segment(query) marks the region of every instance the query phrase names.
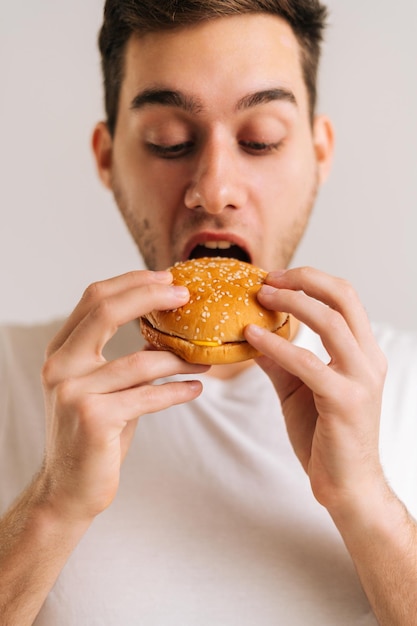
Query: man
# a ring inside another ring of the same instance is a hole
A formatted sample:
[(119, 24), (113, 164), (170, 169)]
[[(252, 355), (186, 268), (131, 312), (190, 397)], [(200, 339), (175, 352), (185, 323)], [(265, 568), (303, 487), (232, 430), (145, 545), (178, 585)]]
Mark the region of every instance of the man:
[[(333, 140), (330, 120), (314, 114), (316, 72), (325, 11), (318, 2), (238, 1), (179, 2), (107, 0), (100, 40), (105, 78), (107, 121), (94, 129), (93, 146), (101, 179), (111, 190), (149, 269), (91, 285), (64, 325), (27, 331), (5, 329), (1, 336), (2, 374), (8, 386), (2, 400), (4, 474), (0, 495), (2, 508), (9, 507), (1, 522), (0, 577), (2, 624), (225, 624), (396, 625), (416, 623), (417, 527), (410, 513), (417, 510), (415, 487), (417, 462), (415, 458), (417, 339), (380, 330), (376, 341), (358, 297), (348, 284), (311, 268), (285, 270), (306, 226), (317, 190), (330, 168)], [(291, 312), (301, 325), (291, 343), (249, 326), (245, 337), (264, 354), (256, 363), (208, 368), (186, 364), (170, 353), (143, 350), (136, 319), (154, 309), (169, 309), (188, 302), (188, 292), (174, 285), (166, 267), (181, 259), (210, 253), (218, 247), (271, 271), (259, 298), (266, 307)], [(44, 408), (34, 376), (42, 366), (43, 346), (50, 341), (42, 371), (46, 421), (43, 438)], [(379, 341), (392, 362), (385, 386), (386, 364)], [(387, 477), (395, 483), (401, 499), (389, 487)]]

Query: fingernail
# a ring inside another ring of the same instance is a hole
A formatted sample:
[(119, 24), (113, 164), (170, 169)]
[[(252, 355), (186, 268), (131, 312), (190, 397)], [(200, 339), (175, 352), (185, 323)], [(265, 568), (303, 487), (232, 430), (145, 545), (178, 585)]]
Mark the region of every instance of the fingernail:
[(276, 270), (269, 273), (267, 277), (267, 280), (272, 280), (270, 281), (277, 280), (278, 280), (284, 276), (287, 272), (287, 270), (286, 269), (282, 269), (280, 270)]
[(248, 324), (247, 329), (252, 336), (260, 337), (264, 335), (265, 335), (266, 331), (265, 329), (257, 325), (253, 324)]
[(200, 381), (196, 380), (190, 380), (186, 382), (188, 386), (192, 391), (192, 392), (196, 393), (202, 390), (202, 385)]
[(266, 296), (270, 296), (276, 293), (277, 291), (277, 289), (267, 284), (263, 284), (260, 290), (261, 295)]
[(178, 300), (183, 300), (189, 297), (189, 291), (186, 287), (182, 286), (175, 285), (171, 287), (176, 298), (180, 299)]

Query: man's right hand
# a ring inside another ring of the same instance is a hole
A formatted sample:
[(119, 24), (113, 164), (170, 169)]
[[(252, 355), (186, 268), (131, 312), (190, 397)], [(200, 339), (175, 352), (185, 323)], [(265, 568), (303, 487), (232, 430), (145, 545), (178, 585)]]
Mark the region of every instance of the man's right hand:
[(185, 304), (190, 296), (186, 290), (172, 286), (172, 275), (168, 272), (139, 271), (91, 285), (64, 326), (48, 347), (43, 377), (46, 406), (46, 441), (43, 468), (0, 521), (0, 622), (12, 626), (28, 626), (32, 624), (62, 568), (95, 517), (111, 503), (117, 491), (121, 464), (127, 452), (139, 417), (197, 397), (201, 390), (201, 383), (180, 381), (154, 385), (155, 380), (177, 374), (190, 374), (205, 371), (206, 367), (190, 365), (170, 353), (142, 350), (109, 362), (103, 357), (103, 348), (119, 327), (155, 309), (169, 309)]
[(194, 381), (153, 385), (156, 379), (178, 374), (189, 374), (207, 371), (207, 367), (190, 365), (169, 352), (145, 351), (136, 352), (109, 362), (103, 357), (103, 348), (119, 327), (155, 309), (171, 309), (186, 303), (189, 297), (186, 288), (172, 286), (172, 275), (168, 272), (137, 271), (91, 285), (85, 292), (80, 302), (64, 326), (48, 347), (46, 360), (43, 370), (43, 382), (47, 414), (45, 460), (39, 479), (42, 484), (50, 506), (74, 521), (91, 519), (105, 509), (112, 501), (117, 491), (121, 464), (127, 452), (139, 417), (144, 414), (158, 411), (173, 405), (192, 400), (201, 393), (201, 383)]

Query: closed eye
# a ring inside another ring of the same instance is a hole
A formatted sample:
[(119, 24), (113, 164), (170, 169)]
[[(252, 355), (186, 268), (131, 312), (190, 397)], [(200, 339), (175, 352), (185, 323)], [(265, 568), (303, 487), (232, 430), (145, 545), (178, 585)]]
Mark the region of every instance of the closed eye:
[(252, 141), (240, 141), (239, 143), (243, 148), (252, 153), (258, 155), (267, 154), (276, 151), (281, 147), (282, 143), (280, 140), (280, 142), (268, 143)]
[(168, 159), (177, 158), (184, 156), (190, 151), (193, 146), (193, 142), (188, 141), (177, 144), (169, 145), (157, 144), (149, 142), (146, 144), (149, 151), (159, 157)]

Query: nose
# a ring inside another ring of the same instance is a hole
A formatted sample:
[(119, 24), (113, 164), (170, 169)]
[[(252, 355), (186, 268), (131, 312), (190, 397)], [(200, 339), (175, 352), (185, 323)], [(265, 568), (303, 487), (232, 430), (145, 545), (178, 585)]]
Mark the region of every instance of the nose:
[(195, 157), (191, 179), (185, 194), (185, 204), (188, 209), (202, 209), (211, 214), (218, 214), (227, 208), (237, 209), (245, 204), (246, 194), (244, 182), (240, 166), (238, 148), (226, 138), (217, 136), (210, 139), (201, 147)]

